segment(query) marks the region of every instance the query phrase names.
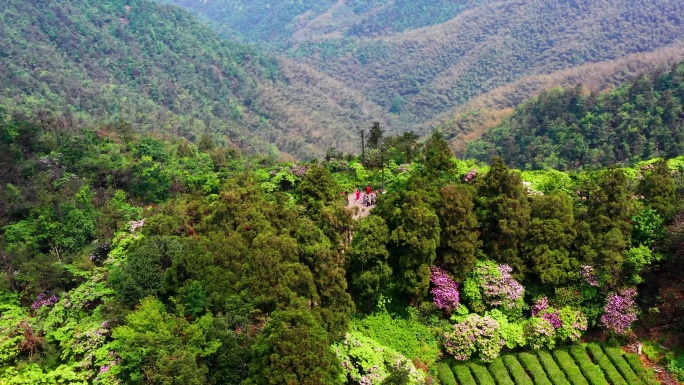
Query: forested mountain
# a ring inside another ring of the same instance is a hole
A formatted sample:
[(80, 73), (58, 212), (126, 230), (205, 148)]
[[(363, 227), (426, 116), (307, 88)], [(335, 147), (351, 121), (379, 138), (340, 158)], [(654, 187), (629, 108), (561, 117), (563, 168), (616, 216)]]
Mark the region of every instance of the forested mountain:
[(22, 113), (42, 121), (54, 119), (72, 127), (100, 124), (115, 125), (122, 120), (143, 131), (157, 131), (198, 140), (205, 132), (223, 143), (230, 143), (250, 151), (275, 151), (274, 147), (298, 157), (308, 158), (323, 155), (328, 147), (335, 146), (347, 152), (354, 149), (351, 127), (371, 120), (376, 108), (354, 92), (340, 91), (333, 80), (294, 63), (280, 63), (244, 45), (229, 42), (195, 20), (187, 11), (143, 0), (130, 1), (58, 0), (32, 1), (7, 0), (0, 4), (0, 102), (11, 113)]
[(485, 160), (500, 156), (509, 164), (522, 168), (541, 169), (545, 168), (570, 169), (585, 167), (602, 167), (614, 164), (629, 164), (654, 157), (672, 158), (684, 154), (684, 62), (667, 71), (643, 77), (616, 89), (601, 93), (589, 93), (580, 86), (568, 89), (557, 89), (549, 90), (517, 107), (513, 115), (500, 125), (485, 133), (482, 139), (469, 143), (465, 156)]
[[(622, 383), (637, 376), (616, 362), (598, 355), (602, 347), (574, 345), (582, 339), (609, 339), (613, 345), (642, 340), (651, 360), (660, 360), (675, 375), (684, 371), (680, 337), (684, 327), (681, 272), (683, 259), (684, 158), (644, 162), (632, 168), (614, 168), (571, 174), (557, 171), (518, 172), (497, 159), (489, 166), (454, 159), (439, 132), (420, 147), (412, 135), (386, 137), (376, 125), (364, 155), (306, 163), (275, 163), (264, 157), (249, 158), (212, 142), (206, 135), (197, 146), (181, 138), (170, 141), (155, 135), (137, 135), (131, 127), (74, 130), (54, 122), (34, 123), (0, 114), (0, 384), (47, 384), (110, 385), (121, 384), (256, 385), (279, 384), (354, 385), (383, 384), (454, 385), (450, 366), (461, 379), (464, 360), (479, 379), (487, 366), (499, 378), (510, 375), (497, 356), (501, 354), (517, 384), (531, 384), (516, 357), (528, 368), (529, 356), (549, 351), (561, 359), (569, 350), (582, 369), (560, 375), (561, 383)], [(367, 184), (377, 205), (362, 205), (346, 192)], [(640, 380), (654, 377), (635, 355)], [(536, 385), (548, 382), (532, 367)], [(596, 358), (602, 372), (588, 359), (587, 350)]]
[[(551, 77), (550, 85), (567, 84), (565, 71), (594, 63), (602, 63), (605, 74), (600, 81), (588, 81), (592, 76), (585, 71), (577, 71), (576, 81), (590, 83), (595, 91), (615, 85), (614, 73), (621, 73), (619, 81), (630, 80), (653, 67), (663, 69), (672, 65), (671, 51), (680, 49), (684, 35), (684, 6), (680, 1), (666, 0), (649, 1), (645, 0), (612, 1), (606, 0), (564, 1), (530, 0), (480, 1), (409, 1), (405, 0), (268, 2), (264, 1), (214, 0), (200, 2), (184, 0), (164, 0), (192, 9), (210, 19), (219, 30), (231, 29), (231, 36), (262, 44), (337, 79), (342, 85), (366, 95), (369, 100), (383, 108), (391, 127), (397, 130), (416, 129), (422, 133), (456, 112), (461, 105), (480, 95), (515, 82), (543, 75)], [(533, 96), (541, 90), (528, 86), (502, 98), (494, 93), (489, 99), (497, 109), (513, 107), (525, 97)], [(632, 55), (658, 51), (647, 63)], [(629, 59), (627, 66), (612, 64), (622, 59)]]

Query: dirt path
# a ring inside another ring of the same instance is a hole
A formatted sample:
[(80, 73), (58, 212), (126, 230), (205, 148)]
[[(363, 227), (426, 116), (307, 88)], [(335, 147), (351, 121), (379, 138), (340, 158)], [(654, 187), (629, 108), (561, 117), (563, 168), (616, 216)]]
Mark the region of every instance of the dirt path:
[[(374, 206), (368, 207), (363, 203), (363, 192), (357, 202), (355, 193), (353, 193), (348, 195), (348, 207), (352, 208), (357, 206), (358, 210), (354, 215), (353, 218), (356, 220), (360, 219), (369, 215), (371, 210)], [(368, 196), (374, 196), (376, 195), (375, 191)]]

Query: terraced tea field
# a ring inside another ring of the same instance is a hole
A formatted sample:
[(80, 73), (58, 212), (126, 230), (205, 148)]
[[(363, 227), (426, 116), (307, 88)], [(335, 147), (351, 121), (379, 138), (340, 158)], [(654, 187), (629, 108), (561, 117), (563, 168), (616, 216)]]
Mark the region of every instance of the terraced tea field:
[(456, 363), (451, 365), (442, 362), (438, 368), (441, 385), (606, 385), (659, 385), (652, 370), (644, 367), (636, 354), (625, 353), (620, 349), (592, 343), (585, 346), (578, 345), (563, 349), (557, 349), (551, 352), (542, 350), (523, 353), (505, 355), (488, 364), (474, 362)]

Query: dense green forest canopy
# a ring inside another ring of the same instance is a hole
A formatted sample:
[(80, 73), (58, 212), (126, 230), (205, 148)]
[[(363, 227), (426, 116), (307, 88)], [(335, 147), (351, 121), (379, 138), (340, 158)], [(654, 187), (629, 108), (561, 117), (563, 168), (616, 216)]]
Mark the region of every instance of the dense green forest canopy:
[(499, 155), (511, 166), (528, 169), (574, 169), (584, 167), (604, 167), (614, 164), (629, 164), (655, 157), (677, 157), (684, 152), (684, 62), (667, 71), (643, 77), (613, 90), (601, 93), (587, 93), (580, 85), (574, 88), (549, 90), (517, 107), (512, 116), (499, 126), (485, 133), (482, 139), (469, 143), (465, 157), (489, 161)]
[[(206, 135), (198, 145), (150, 134), (140, 135), (125, 125), (76, 130), (46, 121), (39, 125), (4, 113), (0, 117), (0, 382), (8, 384), (42, 383), (103, 384), (246, 384), (297, 383), (302, 384), (437, 383), (440, 358), (493, 360), (501, 353), (553, 347), (577, 341), (587, 329), (623, 342), (642, 326), (661, 327), (676, 334), (682, 332), (682, 208), (684, 159), (642, 162), (633, 168), (610, 168), (583, 173), (525, 172), (510, 169), (498, 158), (490, 166), (454, 159), (439, 132), (419, 146), (414, 135), (387, 137), (377, 125), (363, 156), (340, 156), (331, 151), (326, 161), (280, 164), (267, 157), (245, 157), (234, 149), (218, 146)], [(353, 220), (358, 209), (344, 193), (369, 184), (376, 194), (381, 183), (385, 188), (367, 217)], [(476, 330), (488, 330), (471, 343), (462, 339)], [(638, 309), (649, 309), (636, 324)]]

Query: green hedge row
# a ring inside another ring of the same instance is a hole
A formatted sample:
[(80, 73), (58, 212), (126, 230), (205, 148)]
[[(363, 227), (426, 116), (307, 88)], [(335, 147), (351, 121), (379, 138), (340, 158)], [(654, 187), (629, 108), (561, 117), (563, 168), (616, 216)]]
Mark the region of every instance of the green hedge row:
[(533, 381), (532, 381), (523, 368), (520, 364), (517, 358), (513, 355), (505, 355), (502, 359), (510, 374), (513, 379), (517, 385), (534, 385)]
[(471, 373), (469, 368), (463, 364), (457, 364), (459, 365), (454, 365), (452, 369), (460, 385), (478, 385)]
[(467, 365), (471, 370), (479, 385), (496, 385), (494, 380), (485, 366), (473, 362), (469, 362)]
[(491, 374), (492, 374), (498, 385), (516, 385), (514, 381), (511, 378), (506, 367), (503, 362), (501, 358), (495, 358), (489, 366), (489, 370)]
[(545, 370), (550, 381), (555, 385), (570, 385), (570, 384), (550, 353), (548, 351), (538, 350), (536, 353), (541, 363)]
[(529, 353), (520, 353), (518, 356), (519, 360), (528, 373), (531, 375), (534, 381), (535, 385), (552, 385), (539, 361), (536, 356)]
[(620, 373), (627, 383), (631, 385), (645, 385), (634, 372), (623, 356), (622, 350), (616, 348), (606, 347), (602, 347), (605, 354), (612, 362), (616, 368)]
[(650, 369), (644, 366), (640, 358), (637, 354), (632, 353), (624, 354), (624, 359), (628, 362), (635, 373), (643, 382), (649, 385), (659, 385), (660, 383), (657, 379), (654, 372)]
[(588, 381), (585, 378), (580, 369), (572, 358), (567, 351), (558, 349), (553, 351), (553, 355), (566, 376), (573, 385), (589, 385)]
[(628, 385), (622, 376), (610, 360), (605, 354), (602, 349), (600, 345), (593, 343), (587, 344), (587, 349), (594, 361), (602, 370), (604, 374), (612, 385)]
[(457, 383), (453, 373), (449, 365), (443, 362), (441, 362), (436, 364), (437, 376), (441, 385), (457, 385)]
[(584, 375), (591, 385), (608, 385), (608, 382), (604, 376), (600, 368), (592, 362), (586, 352), (585, 347), (577, 345), (570, 348), (570, 353), (573, 357)]

